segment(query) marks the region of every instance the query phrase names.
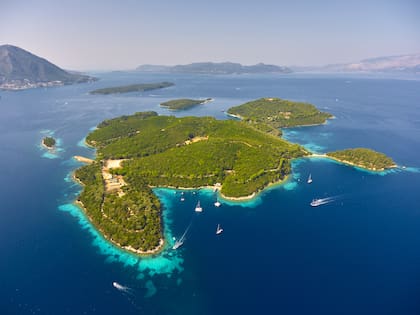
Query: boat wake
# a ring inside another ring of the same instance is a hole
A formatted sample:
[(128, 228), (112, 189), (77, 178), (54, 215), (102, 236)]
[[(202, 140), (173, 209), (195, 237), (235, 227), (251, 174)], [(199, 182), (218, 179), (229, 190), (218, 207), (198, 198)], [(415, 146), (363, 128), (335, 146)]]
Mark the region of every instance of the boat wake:
[(315, 207), (331, 203), (332, 202), (336, 201), (342, 196), (338, 195), (340, 196), (334, 196), (323, 198), (313, 199), (310, 204), (313, 207)]
[(142, 309), (142, 306), (141, 308), (138, 297), (135, 290), (127, 286), (125, 286), (117, 282), (113, 282), (112, 284), (115, 289), (122, 293), (122, 294), (128, 301), (131, 305), (139, 311), (143, 310)]
[(113, 282), (112, 284), (114, 287), (115, 288), (120, 291), (124, 293), (131, 294), (129, 295), (134, 295), (134, 290), (126, 286), (122, 285), (117, 282)]
[(177, 240), (175, 242), (172, 248), (174, 250), (175, 250), (182, 246), (185, 240), (186, 240), (186, 236), (192, 224), (192, 219), (190, 223), (184, 232), (181, 237)]

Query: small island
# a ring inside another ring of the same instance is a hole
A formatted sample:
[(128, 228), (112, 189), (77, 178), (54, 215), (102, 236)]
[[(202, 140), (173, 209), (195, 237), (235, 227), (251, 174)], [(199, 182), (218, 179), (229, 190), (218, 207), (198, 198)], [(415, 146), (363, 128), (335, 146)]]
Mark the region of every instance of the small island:
[(342, 163), (351, 165), (366, 169), (372, 171), (384, 171), (384, 170), (397, 167), (396, 163), (389, 157), (382, 153), (366, 148), (356, 148), (352, 149), (348, 149), (332, 152), (327, 153), (326, 156)]
[(276, 98), (262, 98), (231, 108), (227, 111), (228, 115), (239, 118), (250, 123), (261, 123), (277, 129), (280, 128), (285, 128), (303, 126), (324, 124), (329, 119), (333, 117), (331, 114), (319, 111), (314, 105), (308, 103), (298, 102)]
[[(242, 120), (220, 120), (210, 117), (188, 117), (160, 116), (155, 112), (139, 112), (129, 116), (123, 116), (103, 121), (86, 138), (87, 144), (96, 148), (98, 157), (75, 171), (75, 179), (84, 186), (77, 202), (83, 209), (94, 226), (102, 233), (105, 238), (122, 249), (141, 255), (155, 254), (163, 249), (165, 243), (163, 233), (160, 201), (153, 191), (153, 187), (164, 187), (197, 189), (203, 187), (217, 187), (222, 197), (234, 200), (250, 199), (269, 186), (284, 181), (291, 172), (291, 160), (302, 157), (314, 156), (300, 145), (291, 143), (279, 137), (280, 133), (278, 126), (283, 125), (285, 120), (294, 126), (321, 123), (332, 116), (317, 110), (313, 105), (276, 99), (261, 99), (228, 110), (233, 115), (241, 116)], [(352, 149), (321, 156), (325, 158), (332, 158), (344, 163), (377, 170), (396, 164), (379, 153), (366, 149)]]
[(197, 105), (204, 104), (208, 103), (209, 102), (213, 100), (210, 98), (208, 98), (203, 100), (197, 99), (199, 100), (191, 99), (177, 99), (164, 102), (160, 104), (160, 106), (165, 107), (171, 110), (183, 110), (188, 109)]
[(159, 82), (157, 83), (149, 83), (135, 84), (120, 86), (111, 87), (98, 89), (91, 91), (90, 94), (102, 94), (104, 95), (120, 93), (139, 92), (149, 91), (151, 90), (160, 89), (172, 86), (174, 85), (174, 83), (168, 82)]
[(44, 139), (43, 137), (42, 144), (43, 146), (49, 149), (54, 149), (56, 142), (56, 140), (52, 137), (45, 137)]

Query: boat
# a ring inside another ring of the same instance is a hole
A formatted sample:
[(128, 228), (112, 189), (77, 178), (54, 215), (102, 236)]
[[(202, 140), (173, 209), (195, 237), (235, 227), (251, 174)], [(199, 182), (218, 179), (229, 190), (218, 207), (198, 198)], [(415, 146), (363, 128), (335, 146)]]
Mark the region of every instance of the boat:
[(185, 199), (186, 198), (182, 197), (181, 196), (180, 201), (184, 201)]
[(222, 233), (223, 232), (223, 228), (220, 227), (220, 223), (219, 225), (218, 223), (216, 231), (216, 235), (218, 235)]
[(122, 285), (117, 282), (113, 282), (112, 285), (117, 289), (121, 291), (127, 291), (128, 289), (128, 288)]
[(220, 207), (221, 205), (221, 204), (217, 199), (216, 202), (214, 204), (215, 207)]
[(309, 176), (307, 180), (308, 185), (309, 184), (312, 183), (313, 179), (312, 181), (312, 178), (310, 173)]
[(316, 207), (322, 205), (327, 204), (333, 201), (334, 201), (334, 197), (326, 197), (328, 198), (313, 199), (310, 204), (312, 207)]
[(203, 210), (200, 204), (200, 202), (199, 200), (195, 208), (195, 212), (202, 212)]
[(175, 250), (182, 246), (186, 238), (186, 235), (191, 225), (191, 222), (184, 232), (181, 237), (177, 240), (175, 242), (172, 248), (174, 250)]
[(183, 245), (183, 240), (179, 239), (180, 240), (176, 240), (172, 248), (174, 250), (178, 249), (179, 247)]
[(313, 199), (310, 204), (313, 208), (314, 207), (324, 204), (322, 202), (322, 199)]

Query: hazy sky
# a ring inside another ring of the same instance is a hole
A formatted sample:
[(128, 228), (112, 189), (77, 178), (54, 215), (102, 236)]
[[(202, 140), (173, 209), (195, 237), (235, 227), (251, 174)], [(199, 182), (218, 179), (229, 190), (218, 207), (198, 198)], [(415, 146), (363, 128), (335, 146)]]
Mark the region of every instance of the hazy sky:
[(201, 61), (230, 61), (250, 64), (261, 62), (282, 65), (315, 65), (356, 61), (370, 57), (420, 52), (420, 0), (381, 0), (324, 1), (298, 0), (293, 1), (269, 0), (204, 0), (121, 0), (117, 1), (99, 0), (0, 0), (0, 44), (12, 44), (30, 51), (67, 69), (90, 70), (130, 69), (142, 64), (182, 64)]

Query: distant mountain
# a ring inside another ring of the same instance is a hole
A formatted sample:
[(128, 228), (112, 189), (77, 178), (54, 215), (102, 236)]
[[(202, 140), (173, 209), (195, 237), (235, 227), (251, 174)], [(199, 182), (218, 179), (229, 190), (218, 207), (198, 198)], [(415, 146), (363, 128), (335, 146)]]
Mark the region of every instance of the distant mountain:
[(205, 62), (200, 63), (194, 63), (183, 65), (170, 66), (150, 65), (142, 65), (136, 68), (137, 71), (150, 72), (160, 72), (183, 73), (191, 73), (214, 74), (234, 74), (257, 73), (290, 73), (291, 71), (289, 68), (280, 66), (273, 65), (269, 65), (261, 63), (255, 65), (247, 66), (242, 65), (238, 63), (226, 62), (221, 63)]
[(16, 90), (39, 87), (62, 85), (85, 82), (91, 81), (96, 79), (89, 76), (74, 72), (68, 72), (64, 70), (44, 59), (32, 54), (25, 50), (15, 46), (9, 45), (0, 45), (0, 89), (5, 89)]
[(334, 72), (377, 72), (420, 73), (420, 53), (416, 54), (393, 56), (389, 56), (366, 59), (358, 62), (339, 64), (333, 64), (320, 67), (312, 67), (292, 68), (296, 71), (311, 71)]
[(172, 67), (170, 66), (160, 65), (156, 65), (144, 64), (146, 65), (141, 65), (136, 68), (136, 71), (145, 72), (169, 72)]

